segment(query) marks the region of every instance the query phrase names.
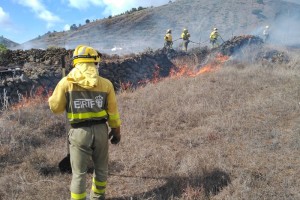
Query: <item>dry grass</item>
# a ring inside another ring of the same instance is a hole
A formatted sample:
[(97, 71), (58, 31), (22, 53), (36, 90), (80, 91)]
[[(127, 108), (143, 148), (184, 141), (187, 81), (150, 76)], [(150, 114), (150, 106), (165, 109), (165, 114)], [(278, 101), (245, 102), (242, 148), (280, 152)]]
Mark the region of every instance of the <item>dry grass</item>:
[[(110, 147), (110, 173), (107, 190), (107, 198), (112, 200), (123, 199), (159, 200), (226, 199), (299, 199), (300, 177), (299, 172), (300, 128), (299, 103), (300, 99), (299, 68), (299, 58), (296, 53), (288, 64), (265, 65), (260, 63), (224, 65), (221, 69), (215, 72), (202, 74), (196, 77), (168, 78), (156, 84), (149, 84), (134, 91), (124, 91), (118, 95), (119, 108), (123, 120), (122, 131), (122, 140), (119, 145)], [(21, 108), (13, 112), (8, 111), (2, 115), (0, 126), (0, 195), (2, 199), (69, 199), (70, 175), (60, 173), (56, 164), (66, 155), (66, 133), (64, 123), (64, 116), (55, 116), (50, 113), (45, 102)], [(194, 67), (195, 61), (185, 61)], [(89, 173), (88, 188), (92, 180)]]

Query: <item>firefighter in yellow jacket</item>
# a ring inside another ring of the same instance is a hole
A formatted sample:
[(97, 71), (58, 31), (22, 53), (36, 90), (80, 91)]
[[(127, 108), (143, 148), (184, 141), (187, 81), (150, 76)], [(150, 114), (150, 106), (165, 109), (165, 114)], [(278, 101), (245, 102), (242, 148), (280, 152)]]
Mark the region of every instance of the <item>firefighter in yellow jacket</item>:
[(173, 42), (172, 39), (172, 33), (171, 35), (172, 31), (169, 29), (168, 29), (165, 36), (164, 37), (165, 43), (164, 44), (164, 48), (168, 49), (172, 49)]
[(218, 32), (218, 29), (216, 28), (214, 28), (210, 35), (210, 43), (211, 43), (213, 48), (216, 47), (220, 46), (219, 45), (218, 41), (218, 37), (220, 36)]
[(189, 41), (190, 43), (189, 37), (190, 39), (190, 34), (187, 29), (183, 29), (183, 31), (180, 38), (183, 40), (183, 44), (182, 42), (183, 46), (183, 50), (186, 51), (187, 51), (188, 45)]
[[(108, 173), (108, 139), (113, 144), (118, 144), (121, 138), (120, 131), (121, 120), (119, 116), (114, 88), (111, 82), (104, 78), (99, 76), (97, 66), (100, 61), (100, 53), (95, 50), (91, 47), (80, 45), (76, 47), (73, 56), (73, 63), (74, 67), (67, 76), (61, 79), (57, 85), (52, 95), (49, 99), (49, 106), (53, 113), (58, 114), (67, 111), (67, 116), (71, 126), (69, 133), (69, 140), (70, 156), (72, 171), (72, 179), (70, 188), (72, 200), (82, 200), (86, 199), (86, 177), (88, 161), (92, 158), (94, 165), (94, 172), (92, 182), (92, 186), (90, 194), (90, 199), (104, 199)], [(111, 129), (108, 135), (108, 128), (107, 123)]]

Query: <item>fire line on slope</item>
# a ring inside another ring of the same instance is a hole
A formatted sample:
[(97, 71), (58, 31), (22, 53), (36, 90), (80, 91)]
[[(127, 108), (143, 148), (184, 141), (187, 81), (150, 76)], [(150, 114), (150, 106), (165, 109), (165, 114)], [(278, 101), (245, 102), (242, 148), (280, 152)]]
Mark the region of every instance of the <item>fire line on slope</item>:
[(229, 58), (230, 57), (225, 55), (219, 54), (217, 54), (213, 61), (204, 66), (199, 69), (196, 70), (191, 68), (190, 67), (185, 65), (186, 66), (178, 67), (180, 68), (176, 70), (172, 70), (170, 73), (170, 77), (173, 78), (177, 78), (182, 76), (195, 77), (201, 74), (209, 72), (213, 72), (219, 69), (220, 69), (224, 62), (226, 62)]

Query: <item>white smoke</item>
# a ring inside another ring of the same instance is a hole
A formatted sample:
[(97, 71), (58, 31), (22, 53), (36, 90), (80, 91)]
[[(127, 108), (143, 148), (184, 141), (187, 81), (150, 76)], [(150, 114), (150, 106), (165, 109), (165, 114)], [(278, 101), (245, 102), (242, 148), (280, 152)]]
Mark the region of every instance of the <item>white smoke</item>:
[(300, 12), (298, 15), (294, 15), (290, 16), (288, 15), (280, 17), (279, 19), (275, 21), (275, 22), (270, 30), (270, 38), (272, 42), (276, 44), (289, 45), (296, 45), (300, 46)]
[(283, 1), (290, 2), (300, 4), (300, 1), (298, 0), (285, 0)]
[(254, 35), (264, 38), (263, 33), (265, 26), (269, 26), (269, 43), (278, 45), (295, 46), (300, 46), (300, 13), (287, 13), (289, 12), (281, 14), (277, 18), (277, 19), (271, 22), (267, 23), (262, 26), (255, 29), (251, 31), (251, 34)]

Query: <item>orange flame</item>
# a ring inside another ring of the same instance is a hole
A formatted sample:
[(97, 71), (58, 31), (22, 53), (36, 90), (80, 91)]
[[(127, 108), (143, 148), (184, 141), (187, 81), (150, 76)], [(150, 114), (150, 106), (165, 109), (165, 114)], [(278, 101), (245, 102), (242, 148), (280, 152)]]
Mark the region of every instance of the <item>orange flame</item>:
[(187, 66), (180, 67), (178, 70), (171, 70), (170, 75), (170, 77), (175, 78), (183, 76), (195, 77), (201, 74), (208, 72), (212, 72), (217, 70), (220, 69), (220, 68), (224, 62), (228, 60), (229, 57), (225, 55), (219, 54), (217, 54), (214, 60), (210, 63), (206, 65), (195, 71), (195, 70), (190, 68)]
[[(186, 65), (176, 69), (172, 69), (171, 68), (169, 77), (174, 78), (183, 77), (181, 76), (195, 77), (201, 74), (209, 72), (213, 72), (221, 68), (222, 64), (230, 58), (227, 55), (217, 54), (213, 61), (210, 63), (206, 65), (195, 71), (195, 70)], [(146, 85), (150, 83), (157, 83), (163, 79), (159, 76), (159, 70), (160, 70), (159, 66), (155, 66), (155, 68), (153, 74), (152, 79), (148, 79), (140, 80), (137, 84), (138, 88)], [(131, 90), (133, 89), (135, 84), (131, 82), (122, 82), (121, 81), (120, 86), (121, 91), (126, 91)]]

